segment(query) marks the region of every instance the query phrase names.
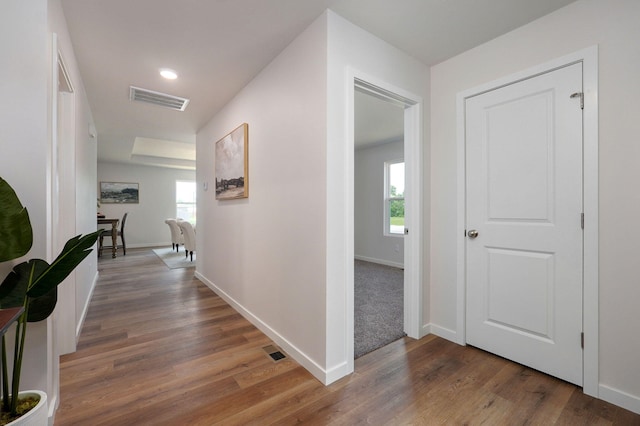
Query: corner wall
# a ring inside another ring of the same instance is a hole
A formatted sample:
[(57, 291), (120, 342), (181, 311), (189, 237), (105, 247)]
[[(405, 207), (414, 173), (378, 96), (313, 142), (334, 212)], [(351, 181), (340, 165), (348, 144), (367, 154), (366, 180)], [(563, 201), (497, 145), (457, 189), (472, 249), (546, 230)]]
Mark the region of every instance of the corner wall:
[[(429, 70), (427, 66), (387, 43), (349, 22), (332, 11), (328, 11), (327, 120), (327, 194), (326, 280), (327, 320), (327, 339), (325, 348), (327, 360), (327, 384), (353, 372), (353, 347), (349, 347), (348, 342), (352, 341), (353, 319), (349, 311), (349, 300), (353, 301), (353, 267), (353, 163), (353, 148), (348, 141), (353, 138), (353, 123), (348, 122), (353, 115), (352, 104), (354, 82), (349, 80), (350, 73), (355, 72), (420, 97), (426, 104), (429, 97)], [(427, 271), (429, 260), (429, 175), (428, 164), (422, 161), (422, 154), (429, 151), (429, 136), (421, 129), (413, 129), (421, 135), (422, 146), (416, 147), (418, 154), (416, 175), (424, 179), (422, 190), (423, 213), (421, 234), (417, 236), (422, 246), (422, 259), (413, 259), (422, 265), (423, 271)], [(422, 276), (424, 306), (421, 322), (428, 323), (428, 274)], [(421, 105), (422, 128), (428, 129), (428, 105)], [(405, 164), (409, 154), (405, 151)]]
[[(57, 53), (52, 50), (52, 31), (58, 32), (58, 46), (66, 53), (67, 65), (73, 77), (78, 96), (75, 108), (77, 126), (86, 128), (91, 119), (91, 113), (82, 88), (82, 83), (76, 68), (59, 0), (35, 0), (27, 2), (19, 0), (3, 1), (0, 17), (0, 54), (8, 60), (0, 70), (0, 89), (5, 97), (13, 101), (0, 103), (0, 175), (11, 184), (28, 210), (34, 233), (33, 247), (25, 258), (40, 258), (50, 261), (58, 253), (53, 241), (52, 216), (52, 202), (57, 195), (52, 190), (52, 112), (53, 74), (52, 65)], [(51, 319), (29, 325), (29, 330), (20, 389), (39, 389), (47, 392), (49, 400), (49, 416), (53, 414), (58, 400), (56, 336), (55, 321)], [(84, 234), (95, 229), (95, 217), (92, 208), (95, 195), (92, 183), (95, 179), (95, 149), (82, 147), (76, 151), (75, 144), (82, 137), (76, 128), (76, 139), (64, 147), (64, 153), (73, 152), (76, 168), (71, 197), (76, 202), (66, 203), (68, 192), (60, 197), (62, 212), (68, 212), (73, 219), (71, 227)], [(97, 271), (95, 260), (87, 259), (76, 270), (77, 283), (91, 287)], [(91, 199), (88, 211), (82, 210), (82, 218), (77, 217), (76, 204), (82, 204), (87, 199)], [(2, 264), (2, 276), (11, 267)], [(73, 340), (74, 329), (67, 330)], [(90, 184), (90, 194), (85, 193)]]
[[(344, 244), (347, 227), (344, 215), (348, 186), (353, 184), (353, 177), (344, 174), (354, 167), (346, 164), (348, 101), (353, 85), (345, 80), (350, 68), (361, 70), (426, 99), (428, 95), (429, 71), (423, 64), (348, 22), (331, 11), (327, 11), (310, 26), (197, 134), (197, 180), (199, 184), (198, 233), (205, 236), (198, 239), (197, 275), (286, 350), (321, 381), (329, 383), (353, 371), (353, 348), (347, 347), (348, 323), (346, 300), (349, 290), (345, 273), (353, 262), (353, 253), (347, 256)], [(214, 144), (243, 122), (249, 123), (249, 199), (230, 201), (215, 201)], [(429, 108), (423, 107), (423, 123), (427, 122)]]
[[(73, 87), (73, 93), (65, 93), (64, 98), (57, 103), (59, 116), (63, 118), (64, 125), (58, 120), (58, 126), (65, 126), (64, 137), (58, 139), (58, 194), (53, 193), (53, 197), (58, 197), (59, 213), (59, 223), (54, 225), (54, 237), (60, 245), (54, 248), (54, 256), (62, 249), (62, 244), (75, 235), (91, 233), (96, 230), (95, 213), (95, 192), (97, 141), (89, 136), (89, 128), (93, 126), (93, 118), (77, 63), (60, 0), (48, 0), (48, 42), (52, 44), (52, 37), (55, 32), (58, 52), (52, 52), (51, 62), (55, 61), (57, 53), (61, 55)], [(59, 354), (74, 351), (92, 291), (97, 278), (97, 261), (95, 255), (89, 255), (58, 288), (58, 304), (53, 316), (52, 340), (51, 371), (50, 386), (48, 392), (50, 415), (52, 415), (58, 403)], [(52, 89), (57, 86), (57, 82), (52, 82)]]
[[(635, 302), (640, 299), (640, 292), (635, 266), (640, 255), (636, 234), (631, 232), (640, 216), (640, 194), (632, 183), (640, 181), (640, 172), (637, 166), (640, 150), (637, 137), (640, 132), (640, 108), (636, 101), (640, 96), (640, 85), (636, 82), (640, 70), (640, 52), (637, 48), (640, 32), (637, 22), (640, 15), (640, 3), (633, 0), (580, 0), (512, 32), (433, 67), (431, 71), (432, 96), (431, 100), (432, 180), (432, 247), (439, 247), (432, 255), (431, 293), (432, 299), (432, 322), (443, 329), (456, 330), (456, 243), (459, 233), (456, 229), (456, 93), (593, 45), (599, 45), (599, 166), (600, 298), (599, 397), (640, 413), (640, 371), (637, 367), (637, 355), (640, 351), (640, 315)], [(585, 312), (589, 316), (597, 313)]]
[[(293, 41), (215, 116), (197, 135), (198, 228), (197, 251), (197, 276), (211, 287), (317, 377), (322, 378), (326, 362), (325, 349), (326, 147), (326, 16), (323, 15)], [(249, 197), (245, 199), (220, 201), (215, 199), (215, 143), (244, 122), (248, 123)]]
[[(5, 0), (0, 15), (0, 55), (4, 58), (0, 73), (0, 91), (6, 100), (0, 103), (0, 174), (13, 188), (28, 211), (33, 230), (34, 239), (32, 248), (24, 260), (35, 257), (48, 260), (51, 231), (49, 223), (50, 165), (49, 96), (50, 68), (50, 40), (47, 30), (47, 0), (24, 1), (20, 0)], [(51, 391), (48, 381), (51, 371), (49, 364), (51, 348), (47, 341), (49, 320), (30, 325), (23, 363), (22, 389), (30, 388)], [(2, 279), (11, 268), (7, 265), (0, 265), (0, 272)]]
[[(67, 157), (59, 159), (65, 168), (72, 169), (73, 182), (66, 182), (70, 185), (62, 188), (64, 200), (68, 200), (63, 206), (66, 223), (70, 217), (75, 219), (66, 225), (69, 232), (61, 237), (66, 240), (75, 235), (91, 233), (96, 230), (95, 213), (95, 205), (96, 193), (94, 183), (96, 176), (97, 140), (89, 136), (89, 127), (93, 125), (93, 119), (78, 66), (75, 57), (62, 8), (59, 0), (49, 0), (49, 30), (57, 35), (58, 48), (63, 57), (75, 93), (68, 95), (73, 97), (72, 120), (76, 127), (71, 131), (74, 136), (71, 140), (60, 142), (71, 145), (66, 150)], [(80, 314), (88, 303), (89, 294), (97, 273), (97, 262), (95, 256), (89, 256), (74, 271), (76, 286), (76, 311)], [(79, 327), (81, 318), (77, 316), (75, 325)]]

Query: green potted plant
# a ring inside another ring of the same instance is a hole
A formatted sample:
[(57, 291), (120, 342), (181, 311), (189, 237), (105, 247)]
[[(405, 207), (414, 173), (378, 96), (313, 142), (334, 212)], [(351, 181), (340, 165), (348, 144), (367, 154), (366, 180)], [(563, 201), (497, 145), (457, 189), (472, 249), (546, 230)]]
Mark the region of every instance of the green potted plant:
[[(57, 287), (89, 254), (99, 235), (100, 230), (90, 234), (76, 236), (67, 241), (62, 251), (51, 264), (41, 259), (31, 259), (14, 266), (0, 285), (0, 309), (20, 307), (25, 309), (16, 321), (15, 337), (12, 348), (7, 344), (3, 333), (1, 350), (2, 380), (2, 401), (0, 412), (2, 416), (1, 424), (15, 421), (38, 403), (32, 399), (22, 398), (19, 392), (21, 369), (25, 346), (27, 323), (45, 320), (53, 311), (57, 301)], [(0, 178), (0, 263), (8, 262), (26, 255), (32, 246), (33, 234), (27, 210), (22, 205), (14, 190), (4, 179)], [(8, 374), (8, 359), (7, 354), (10, 349), (13, 354), (13, 361), (12, 375)], [(26, 400), (27, 407), (19, 408), (21, 399)], [(41, 391), (34, 395), (42, 395)]]

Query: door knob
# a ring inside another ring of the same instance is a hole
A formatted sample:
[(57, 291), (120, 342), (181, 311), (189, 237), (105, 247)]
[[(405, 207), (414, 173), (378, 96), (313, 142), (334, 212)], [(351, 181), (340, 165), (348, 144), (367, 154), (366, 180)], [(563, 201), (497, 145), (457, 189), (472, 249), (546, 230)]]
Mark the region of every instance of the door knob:
[(473, 239), (477, 237), (478, 235), (478, 231), (476, 230), (469, 230), (467, 233), (468, 237), (471, 239)]

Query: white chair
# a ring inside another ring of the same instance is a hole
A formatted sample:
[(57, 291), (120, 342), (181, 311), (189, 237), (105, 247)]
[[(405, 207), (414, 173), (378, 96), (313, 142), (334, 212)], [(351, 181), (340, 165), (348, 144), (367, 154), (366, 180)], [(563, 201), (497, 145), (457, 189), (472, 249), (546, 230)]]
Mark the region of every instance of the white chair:
[(185, 257), (190, 256), (190, 260), (193, 261), (193, 253), (196, 248), (196, 242), (195, 231), (193, 227), (190, 222), (184, 221), (178, 221), (178, 225), (181, 229), (184, 240), (185, 253)]
[(164, 221), (170, 228), (172, 244), (172, 248), (179, 252), (179, 246), (184, 243), (184, 239), (180, 227), (179, 227), (176, 219), (169, 218)]

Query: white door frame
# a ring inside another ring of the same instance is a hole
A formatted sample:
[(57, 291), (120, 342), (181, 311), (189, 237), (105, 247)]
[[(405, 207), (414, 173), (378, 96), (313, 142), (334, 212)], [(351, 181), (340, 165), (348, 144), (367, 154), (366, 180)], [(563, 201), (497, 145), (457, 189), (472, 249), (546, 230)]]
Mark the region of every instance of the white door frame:
[(465, 132), (465, 99), (507, 85), (512, 84), (574, 63), (583, 62), (583, 85), (584, 99), (583, 122), (583, 198), (584, 228), (583, 251), (583, 324), (584, 340), (583, 363), (583, 392), (598, 398), (599, 319), (598, 308), (599, 303), (598, 258), (598, 53), (597, 46), (593, 46), (523, 71), (459, 93), (457, 99), (457, 200), (458, 204), (457, 229), (458, 234), (457, 249), (457, 343), (466, 345), (465, 325), (466, 285), (466, 239), (463, 234), (466, 227), (466, 197)]
[[(53, 231), (55, 248), (54, 252), (59, 253), (63, 248), (67, 238), (76, 234), (76, 216), (75, 211), (76, 201), (75, 154), (75, 97), (74, 88), (66, 65), (61, 50), (57, 50), (57, 78), (54, 82), (54, 90), (56, 98), (54, 148), (56, 152), (53, 155), (54, 162), (53, 169), (56, 175), (53, 180), (55, 186), (52, 190), (57, 200), (57, 207), (53, 213), (54, 221), (54, 227)], [(56, 344), (59, 355), (76, 352), (76, 337), (80, 335), (76, 331), (77, 320), (76, 309), (76, 289), (75, 270), (58, 286), (58, 307), (54, 313), (55, 331), (57, 340)], [(61, 216), (72, 220), (60, 221)]]
[[(353, 69), (347, 69), (347, 129), (345, 153), (346, 159), (347, 192), (346, 215), (347, 219), (345, 241), (347, 259), (354, 259), (354, 154), (355, 138), (354, 125), (355, 121), (354, 98), (356, 88), (378, 98), (391, 102), (404, 107), (404, 148), (405, 170), (405, 226), (409, 233), (404, 238), (405, 251), (404, 264), (405, 268), (404, 289), (404, 331), (410, 337), (418, 339), (423, 336), (422, 328), (422, 210), (422, 121), (423, 101), (421, 97), (379, 79)], [(348, 370), (353, 372), (354, 320), (354, 272), (353, 261), (348, 261), (346, 271), (347, 304), (346, 333), (348, 357)]]
[[(49, 186), (48, 194), (49, 200), (49, 222), (51, 230), (51, 236), (48, 246), (48, 261), (53, 261), (64, 245), (68, 236), (64, 226), (71, 227), (74, 233), (76, 229), (75, 198), (75, 170), (70, 174), (66, 171), (60, 171), (61, 157), (66, 157), (64, 149), (75, 151), (75, 98), (73, 85), (58, 42), (58, 35), (52, 32), (51, 43), (51, 77), (50, 120), (51, 142)], [(76, 283), (74, 270), (58, 288), (58, 303), (52, 315), (47, 321), (48, 346), (47, 344), (48, 371), (49, 419), (59, 405), (59, 358), (62, 354), (76, 351)], [(68, 192), (69, 186), (73, 187), (73, 202), (69, 203), (62, 194), (62, 189)], [(71, 220), (71, 225), (61, 223), (61, 216)], [(73, 145), (68, 145), (70, 140)]]

